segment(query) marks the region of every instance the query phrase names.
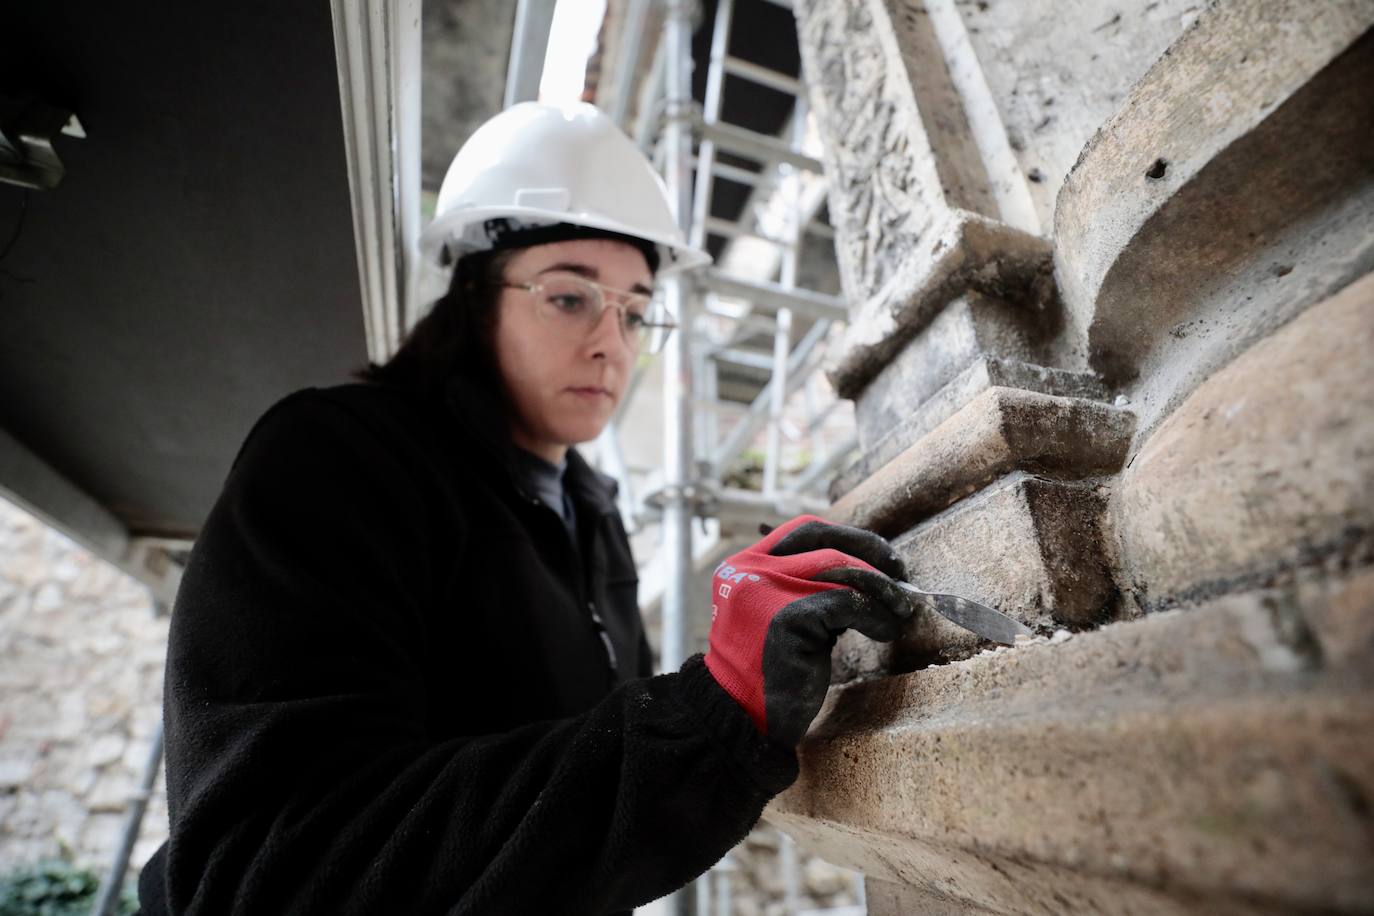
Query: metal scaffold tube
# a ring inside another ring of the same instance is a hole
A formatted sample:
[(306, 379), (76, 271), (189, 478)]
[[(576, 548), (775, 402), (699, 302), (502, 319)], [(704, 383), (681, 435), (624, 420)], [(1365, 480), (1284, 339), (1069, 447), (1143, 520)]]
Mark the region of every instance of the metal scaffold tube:
[[(694, 0), (662, 0), (663, 30), (650, 86), (643, 90), (635, 135), (662, 172), (678, 223), (692, 247), (706, 248), (712, 236), (724, 236), (727, 249), (762, 239), (780, 249), (776, 266), (752, 270), (720, 267), (685, 276), (671, 273), (663, 278), (663, 295), (680, 328), (662, 355), (664, 436), (661, 486), (643, 495), (643, 511), (634, 511), (632, 528), (659, 521), (662, 539), (654, 565), (661, 569), (662, 671), (675, 671), (699, 646), (693, 643), (697, 564), (762, 521), (775, 524), (799, 514), (823, 511), (827, 501), (812, 492), (850, 447), (826, 455), (803, 474), (783, 476), (783, 431), (796, 425), (787, 416), (789, 395), (806, 383), (818, 367), (830, 328), (848, 317), (848, 306), (840, 297), (797, 286), (804, 234), (818, 230), (813, 174), (821, 172), (821, 162), (803, 149), (808, 111), (799, 80), (730, 55), (731, 31), (737, 27), (734, 0), (718, 0), (713, 15), (712, 41), (700, 112), (692, 97)], [(781, 138), (722, 121), (726, 76), (731, 75), (795, 95), (790, 130)], [(732, 860), (727, 856), (715, 868), (664, 900), (674, 916), (725, 914), (732, 908)], [(725, 486), (724, 478), (734, 460), (767, 424), (768, 438), (762, 491)], [(732, 403), (740, 396), (740, 367), (769, 371), (768, 383), (756, 395), (744, 387), (746, 407), (723, 443), (718, 441), (720, 417), (735, 417), (735, 406), (720, 400), (727, 379)], [(719, 218), (711, 211), (717, 176), (753, 189), (743, 217)], [(696, 557), (693, 524), (697, 515), (714, 521), (702, 538), (703, 557)], [(796, 855), (789, 865), (788, 912), (798, 911)], [(721, 151), (759, 161), (760, 172), (718, 159)], [(819, 422), (808, 417), (800, 426), (812, 440), (820, 439)], [(609, 443), (606, 460), (625, 473), (624, 460)], [(751, 350), (764, 332), (772, 339), (771, 354)], [(816, 406), (816, 391), (809, 392), (808, 415)], [(626, 105), (629, 90), (623, 85), (617, 97)], [(631, 18), (642, 4), (631, 0)], [(770, 215), (766, 225), (758, 217), (765, 209)], [(778, 205), (789, 208), (779, 219)]]
[[(667, 304), (677, 319), (679, 330), (671, 339), (664, 355), (665, 448), (664, 453), (664, 537), (667, 550), (669, 587), (665, 597), (663, 667), (674, 671), (688, 656), (688, 594), (691, 572), (691, 521), (693, 514), (692, 396), (691, 371), (692, 292), (684, 275), (674, 274), (666, 279)], [(680, 223), (686, 231), (691, 207), (691, 183), (690, 4), (684, 0), (669, 2), (665, 29), (667, 97), (667, 118), (665, 128), (665, 179)]]
[(783, 309), (778, 312), (774, 338), (773, 375), (769, 388), (770, 394), (767, 449), (765, 457), (763, 491), (766, 496), (775, 495), (781, 463), (782, 439), (782, 421), (788, 394), (787, 385), (787, 374), (791, 329), (791, 310)]
[(131, 795), (119, 844), (109, 870), (101, 883), (94, 903), (90, 912), (95, 916), (109, 916), (117, 912), (122, 888), (132, 855), (163, 759), (164, 743), (163, 723), (159, 717), (137, 791)]
[[(662, 666), (665, 671), (677, 670), (690, 652), (690, 592), (693, 569), (692, 525), (694, 510), (691, 335), (693, 323), (692, 294), (688, 281), (680, 274), (670, 276), (666, 282), (667, 303), (680, 325), (664, 356), (664, 405), (665, 409), (663, 535), (667, 580), (663, 603), (663, 635)], [(690, 233), (692, 128), (690, 3), (685, 0), (669, 0), (664, 27), (665, 69), (665, 107), (664, 166), (665, 178), (677, 219), (685, 234)], [(670, 910), (679, 916), (696, 916), (698, 885), (692, 882), (671, 896)]]
[[(728, 39), (733, 13), (733, 0), (719, 0), (716, 10), (707, 81), (704, 112), (707, 123), (715, 123), (720, 116), (725, 74), (723, 64), (728, 52)], [(698, 156), (698, 172), (689, 238), (693, 246), (705, 247), (708, 221), (710, 217), (710, 201), (713, 183), (711, 174), (715, 164), (715, 143), (703, 135)]]

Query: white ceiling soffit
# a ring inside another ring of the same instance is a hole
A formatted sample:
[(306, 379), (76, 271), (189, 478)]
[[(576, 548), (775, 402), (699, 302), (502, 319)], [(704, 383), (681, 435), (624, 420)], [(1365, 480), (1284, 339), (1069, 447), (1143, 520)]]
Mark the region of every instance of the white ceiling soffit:
[(420, 0), (331, 0), (354, 230), (369, 358), (381, 363), (396, 351), (406, 326), (407, 300), (420, 228), (420, 119), (421, 57)]

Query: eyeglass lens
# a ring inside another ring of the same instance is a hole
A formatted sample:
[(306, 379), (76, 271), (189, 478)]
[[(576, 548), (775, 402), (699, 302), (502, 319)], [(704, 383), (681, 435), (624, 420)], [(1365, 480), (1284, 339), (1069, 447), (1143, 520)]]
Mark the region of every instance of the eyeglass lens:
[[(589, 333), (600, 321), (606, 305), (606, 298), (599, 286), (575, 277), (551, 276), (540, 281), (536, 297), (541, 313), (549, 320), (567, 328), (569, 333)], [(655, 321), (655, 300), (650, 296), (631, 293), (617, 293), (615, 303), (622, 335), (628, 344), (636, 348), (643, 344), (648, 332), (646, 324)]]

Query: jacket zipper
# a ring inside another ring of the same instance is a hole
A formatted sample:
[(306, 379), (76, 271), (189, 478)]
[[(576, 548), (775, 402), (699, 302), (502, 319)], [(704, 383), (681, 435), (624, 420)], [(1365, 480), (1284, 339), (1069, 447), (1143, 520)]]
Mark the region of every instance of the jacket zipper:
[[(596, 609), (595, 602), (586, 598), (586, 605), (590, 613), (591, 620), (606, 652), (609, 670), (614, 679), (619, 676), (616, 652), (603, 621)], [(551, 506), (547, 506), (540, 498), (528, 494), (517, 485), (516, 490), (534, 506), (543, 508), (552, 513), (556, 514)], [(579, 598), (585, 598), (584, 572), (580, 569), (574, 569), (574, 582)], [(570, 541), (571, 553), (575, 558), (578, 554), (575, 544)], [(562, 518), (556, 519), (561, 528), (565, 528)]]
[(597, 612), (594, 601), (589, 600), (587, 604), (598, 633), (606, 649), (610, 668), (613, 673), (618, 673), (617, 659), (613, 644), (602, 619)]

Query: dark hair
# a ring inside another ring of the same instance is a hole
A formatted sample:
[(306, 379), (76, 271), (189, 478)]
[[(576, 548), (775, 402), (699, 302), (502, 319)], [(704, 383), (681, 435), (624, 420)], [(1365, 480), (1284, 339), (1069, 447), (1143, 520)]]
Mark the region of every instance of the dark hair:
[(440, 395), (447, 381), (455, 375), (465, 376), (500, 397), (502, 389), (492, 345), (503, 268), (518, 249), (484, 250), (464, 256), (456, 262), (448, 291), (409, 332), (398, 351), (384, 364), (370, 363), (354, 375), (364, 381), (400, 386), (431, 396)]

